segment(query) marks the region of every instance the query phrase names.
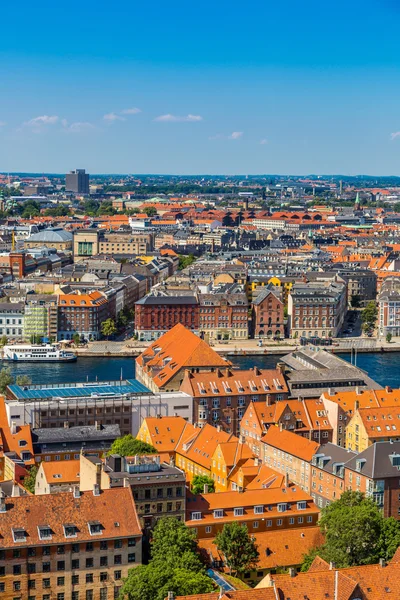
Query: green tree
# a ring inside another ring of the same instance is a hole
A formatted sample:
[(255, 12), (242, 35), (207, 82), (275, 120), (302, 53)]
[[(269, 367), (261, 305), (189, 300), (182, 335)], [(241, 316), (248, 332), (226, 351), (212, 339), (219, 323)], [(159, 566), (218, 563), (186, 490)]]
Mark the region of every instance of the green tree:
[(49, 208), (45, 210), (45, 216), (61, 217), (69, 215), (70, 213), (69, 209), (65, 206), (63, 205), (59, 205), (53, 208)]
[(236, 522), (225, 524), (222, 530), (216, 536), (215, 543), (219, 551), (225, 558), (225, 562), (231, 574), (241, 574), (248, 570), (255, 568), (259, 560), (259, 553), (256, 545), (253, 539), (249, 534), (246, 526)]
[(193, 254), (189, 254), (188, 256), (183, 255), (179, 255), (179, 265), (177, 269), (182, 270), (186, 268), (195, 262), (196, 258)]
[(113, 335), (117, 332), (117, 328), (115, 323), (113, 319), (109, 318), (102, 322), (101, 327), (101, 331), (103, 335), (107, 337), (108, 340), (110, 338), (109, 337)]
[(157, 215), (157, 211), (155, 207), (151, 206), (150, 206), (143, 208), (143, 213), (145, 213), (148, 217), (152, 217), (156, 215)]
[(30, 343), (34, 345), (41, 344), (42, 342), (43, 337), (41, 335), (37, 334), (32, 334), (30, 337)]
[(122, 456), (126, 456), (143, 455), (157, 453), (157, 450), (153, 446), (135, 438), (131, 433), (120, 438), (116, 439), (113, 443), (109, 452), (109, 454), (118, 454)]
[(361, 319), (363, 324), (363, 330), (367, 333), (374, 329), (378, 313), (376, 304), (373, 300), (367, 304), (366, 308), (362, 311), (361, 315)]
[(35, 483), (38, 470), (38, 466), (32, 466), (29, 470), (27, 475), (25, 476), (23, 480), (23, 484), (26, 489), (33, 494), (35, 493)]
[(14, 383), (14, 379), (12, 375), (11, 370), (9, 367), (5, 367), (1, 369), (0, 374), (0, 392), (4, 394), (5, 393), (8, 386), (13, 384)]
[(154, 529), (151, 545), (151, 551), (152, 557), (148, 565), (143, 565), (130, 570), (121, 593), (121, 597), (131, 600), (164, 600), (169, 591), (173, 591), (176, 596), (198, 594), (210, 592), (215, 588), (211, 580), (206, 574), (205, 570), (196, 551), (197, 547), (193, 531), (189, 530), (184, 523), (174, 518), (161, 518)]
[(392, 339), (392, 335), (389, 331), (389, 334), (388, 332), (386, 336), (386, 340), (389, 344), (390, 343)]
[(7, 346), (8, 340), (7, 336), (3, 335), (0, 339), (0, 347), (4, 347), (6, 344)]
[(80, 344), (80, 336), (78, 332), (75, 332), (72, 337), (73, 341), (76, 347), (77, 346)]
[(31, 385), (32, 383), (32, 381), (30, 377), (26, 375), (18, 375), (16, 378), (16, 384), (20, 386), (24, 386)]
[(388, 519), (384, 517), (376, 504), (371, 498), (367, 498), (361, 493), (348, 490), (342, 494), (341, 498), (323, 509), (321, 514), (320, 525), (326, 541), (320, 548), (314, 549), (304, 557), (303, 570), (307, 570), (316, 554), (328, 562), (334, 562), (339, 568), (376, 563), (381, 558), (390, 559), (400, 543), (400, 523), (392, 518)]
[(204, 493), (204, 485), (208, 485), (208, 492), (211, 493), (215, 492), (215, 485), (214, 480), (209, 477), (205, 475), (194, 475), (192, 482), (192, 492), (195, 494), (199, 494)]

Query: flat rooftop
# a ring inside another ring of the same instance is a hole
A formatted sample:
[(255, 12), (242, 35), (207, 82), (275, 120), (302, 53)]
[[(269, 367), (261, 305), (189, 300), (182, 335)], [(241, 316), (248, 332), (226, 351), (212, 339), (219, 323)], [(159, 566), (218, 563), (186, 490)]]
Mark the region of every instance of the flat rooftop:
[(152, 395), (152, 392), (145, 386), (135, 379), (98, 382), (74, 383), (64, 383), (48, 385), (29, 385), (25, 386), (13, 385), (9, 386), (8, 390), (13, 399), (22, 400), (53, 398), (57, 397), (62, 398), (75, 398), (79, 397), (86, 398), (104, 398), (110, 395), (119, 396), (129, 394), (134, 394), (138, 395), (147, 394)]

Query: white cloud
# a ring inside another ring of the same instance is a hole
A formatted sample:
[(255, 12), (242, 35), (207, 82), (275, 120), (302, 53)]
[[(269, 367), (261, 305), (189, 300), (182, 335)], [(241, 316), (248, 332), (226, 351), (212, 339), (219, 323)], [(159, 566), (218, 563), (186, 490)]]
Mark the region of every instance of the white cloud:
[(391, 140), (393, 140), (397, 138), (398, 137), (400, 137), (400, 131), (398, 131), (390, 134), (392, 135), (390, 136)]
[(137, 114), (142, 112), (141, 109), (134, 107), (132, 108), (125, 109), (121, 111), (121, 114), (130, 115), (132, 115)]
[(36, 128), (49, 125), (53, 125), (57, 123), (59, 121), (59, 117), (58, 116), (54, 116), (42, 115), (44, 116), (39, 116), (30, 120), (26, 122), (25, 121), (25, 125), (31, 127)]
[(243, 132), (238, 131), (233, 131), (229, 137), (229, 139), (234, 140), (240, 139), (243, 135)]
[(113, 112), (106, 114), (103, 116), (103, 120), (104, 120), (110, 123), (117, 121), (122, 121), (126, 120), (122, 117)]
[(72, 133), (79, 133), (87, 131), (94, 129), (94, 125), (88, 122), (74, 122), (70, 124), (67, 123), (69, 122), (65, 119), (62, 120), (62, 125), (64, 129), (64, 131)]
[(260, 145), (264, 145), (268, 144), (268, 140), (265, 138), (260, 140)]
[(203, 120), (203, 118), (199, 115), (195, 115), (189, 114), (186, 116), (180, 116), (169, 114), (164, 114), (166, 115), (161, 115), (155, 118), (154, 121), (163, 122), (198, 122)]

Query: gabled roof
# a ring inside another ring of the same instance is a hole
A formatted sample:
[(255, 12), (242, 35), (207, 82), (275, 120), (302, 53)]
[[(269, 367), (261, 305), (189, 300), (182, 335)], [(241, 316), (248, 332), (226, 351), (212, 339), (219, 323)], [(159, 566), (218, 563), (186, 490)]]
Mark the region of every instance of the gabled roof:
[(308, 462), (310, 462), (313, 456), (317, 451), (320, 445), (319, 443), (311, 441), (301, 436), (286, 430), (280, 430), (280, 428), (275, 426), (269, 428), (267, 432), (261, 440), (264, 443)]
[(150, 443), (160, 452), (170, 452), (174, 451), (185, 429), (188, 424), (186, 420), (179, 416), (164, 416), (160, 418), (154, 417), (148, 417), (143, 420), (143, 424), (147, 426), (150, 435), (151, 441)]
[(225, 367), (231, 364), (209, 347), (207, 343), (182, 325), (177, 324), (148, 347), (136, 360), (137, 364), (141, 366), (152, 378), (155, 384), (160, 388), (166, 385), (182, 368), (199, 367), (203, 368), (212, 367)]
[(244, 394), (256, 394), (254, 395), (275, 393), (288, 394), (288, 389), (284, 375), (279, 369), (265, 369), (261, 370), (257, 368), (245, 370), (239, 370), (227, 368), (223, 369), (218, 369), (213, 372), (187, 373), (183, 385), (190, 387), (190, 392), (193, 397), (212, 396), (218, 397), (225, 396), (236, 396)]
[(192, 435), (182, 437), (175, 450), (180, 454), (184, 455), (186, 459), (190, 460), (210, 470), (212, 457), (218, 444), (232, 440), (238, 440), (234, 435), (218, 429), (206, 423), (203, 428), (194, 428), (192, 425)]
[(66, 460), (62, 461), (42, 461), (40, 466), (42, 469), (48, 484), (78, 483), (80, 478), (80, 460)]

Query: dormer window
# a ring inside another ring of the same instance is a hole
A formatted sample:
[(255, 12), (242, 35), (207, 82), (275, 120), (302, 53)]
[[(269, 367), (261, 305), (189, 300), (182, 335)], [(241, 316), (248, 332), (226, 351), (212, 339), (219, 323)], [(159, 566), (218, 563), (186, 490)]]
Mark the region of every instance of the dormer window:
[(254, 513), (257, 514), (262, 514), (264, 509), (264, 506), (263, 505), (259, 505), (254, 507)]
[(25, 440), (19, 440), (19, 447), (23, 447), (27, 445), (27, 441)]
[(234, 517), (243, 516), (244, 512), (243, 506), (239, 508), (234, 508)]
[(103, 530), (101, 523), (98, 521), (92, 521), (88, 523), (88, 524), (90, 535), (102, 535), (102, 528)]
[(215, 518), (222, 518), (223, 516), (223, 510), (221, 509), (215, 509), (213, 512), (214, 519)]
[(191, 519), (194, 520), (201, 520), (202, 516), (202, 513), (200, 512), (192, 512), (191, 515)]
[(17, 529), (12, 529), (12, 533), (14, 542), (17, 543), (26, 542), (26, 533), (25, 529), (21, 528), (15, 528)]
[(297, 502), (297, 509), (300, 510), (305, 510), (307, 507), (306, 501), (299, 501), (301, 502)]
[(66, 538), (78, 537), (77, 536), (77, 529), (75, 525), (71, 524), (66, 524), (62, 527), (64, 527), (64, 534)]
[(285, 512), (287, 509), (287, 503), (278, 503), (277, 508), (278, 508), (278, 512)]
[(52, 538), (52, 531), (50, 527), (51, 526), (45, 525), (47, 526), (38, 526), (38, 532), (40, 541), (41, 540), (51, 540)]

